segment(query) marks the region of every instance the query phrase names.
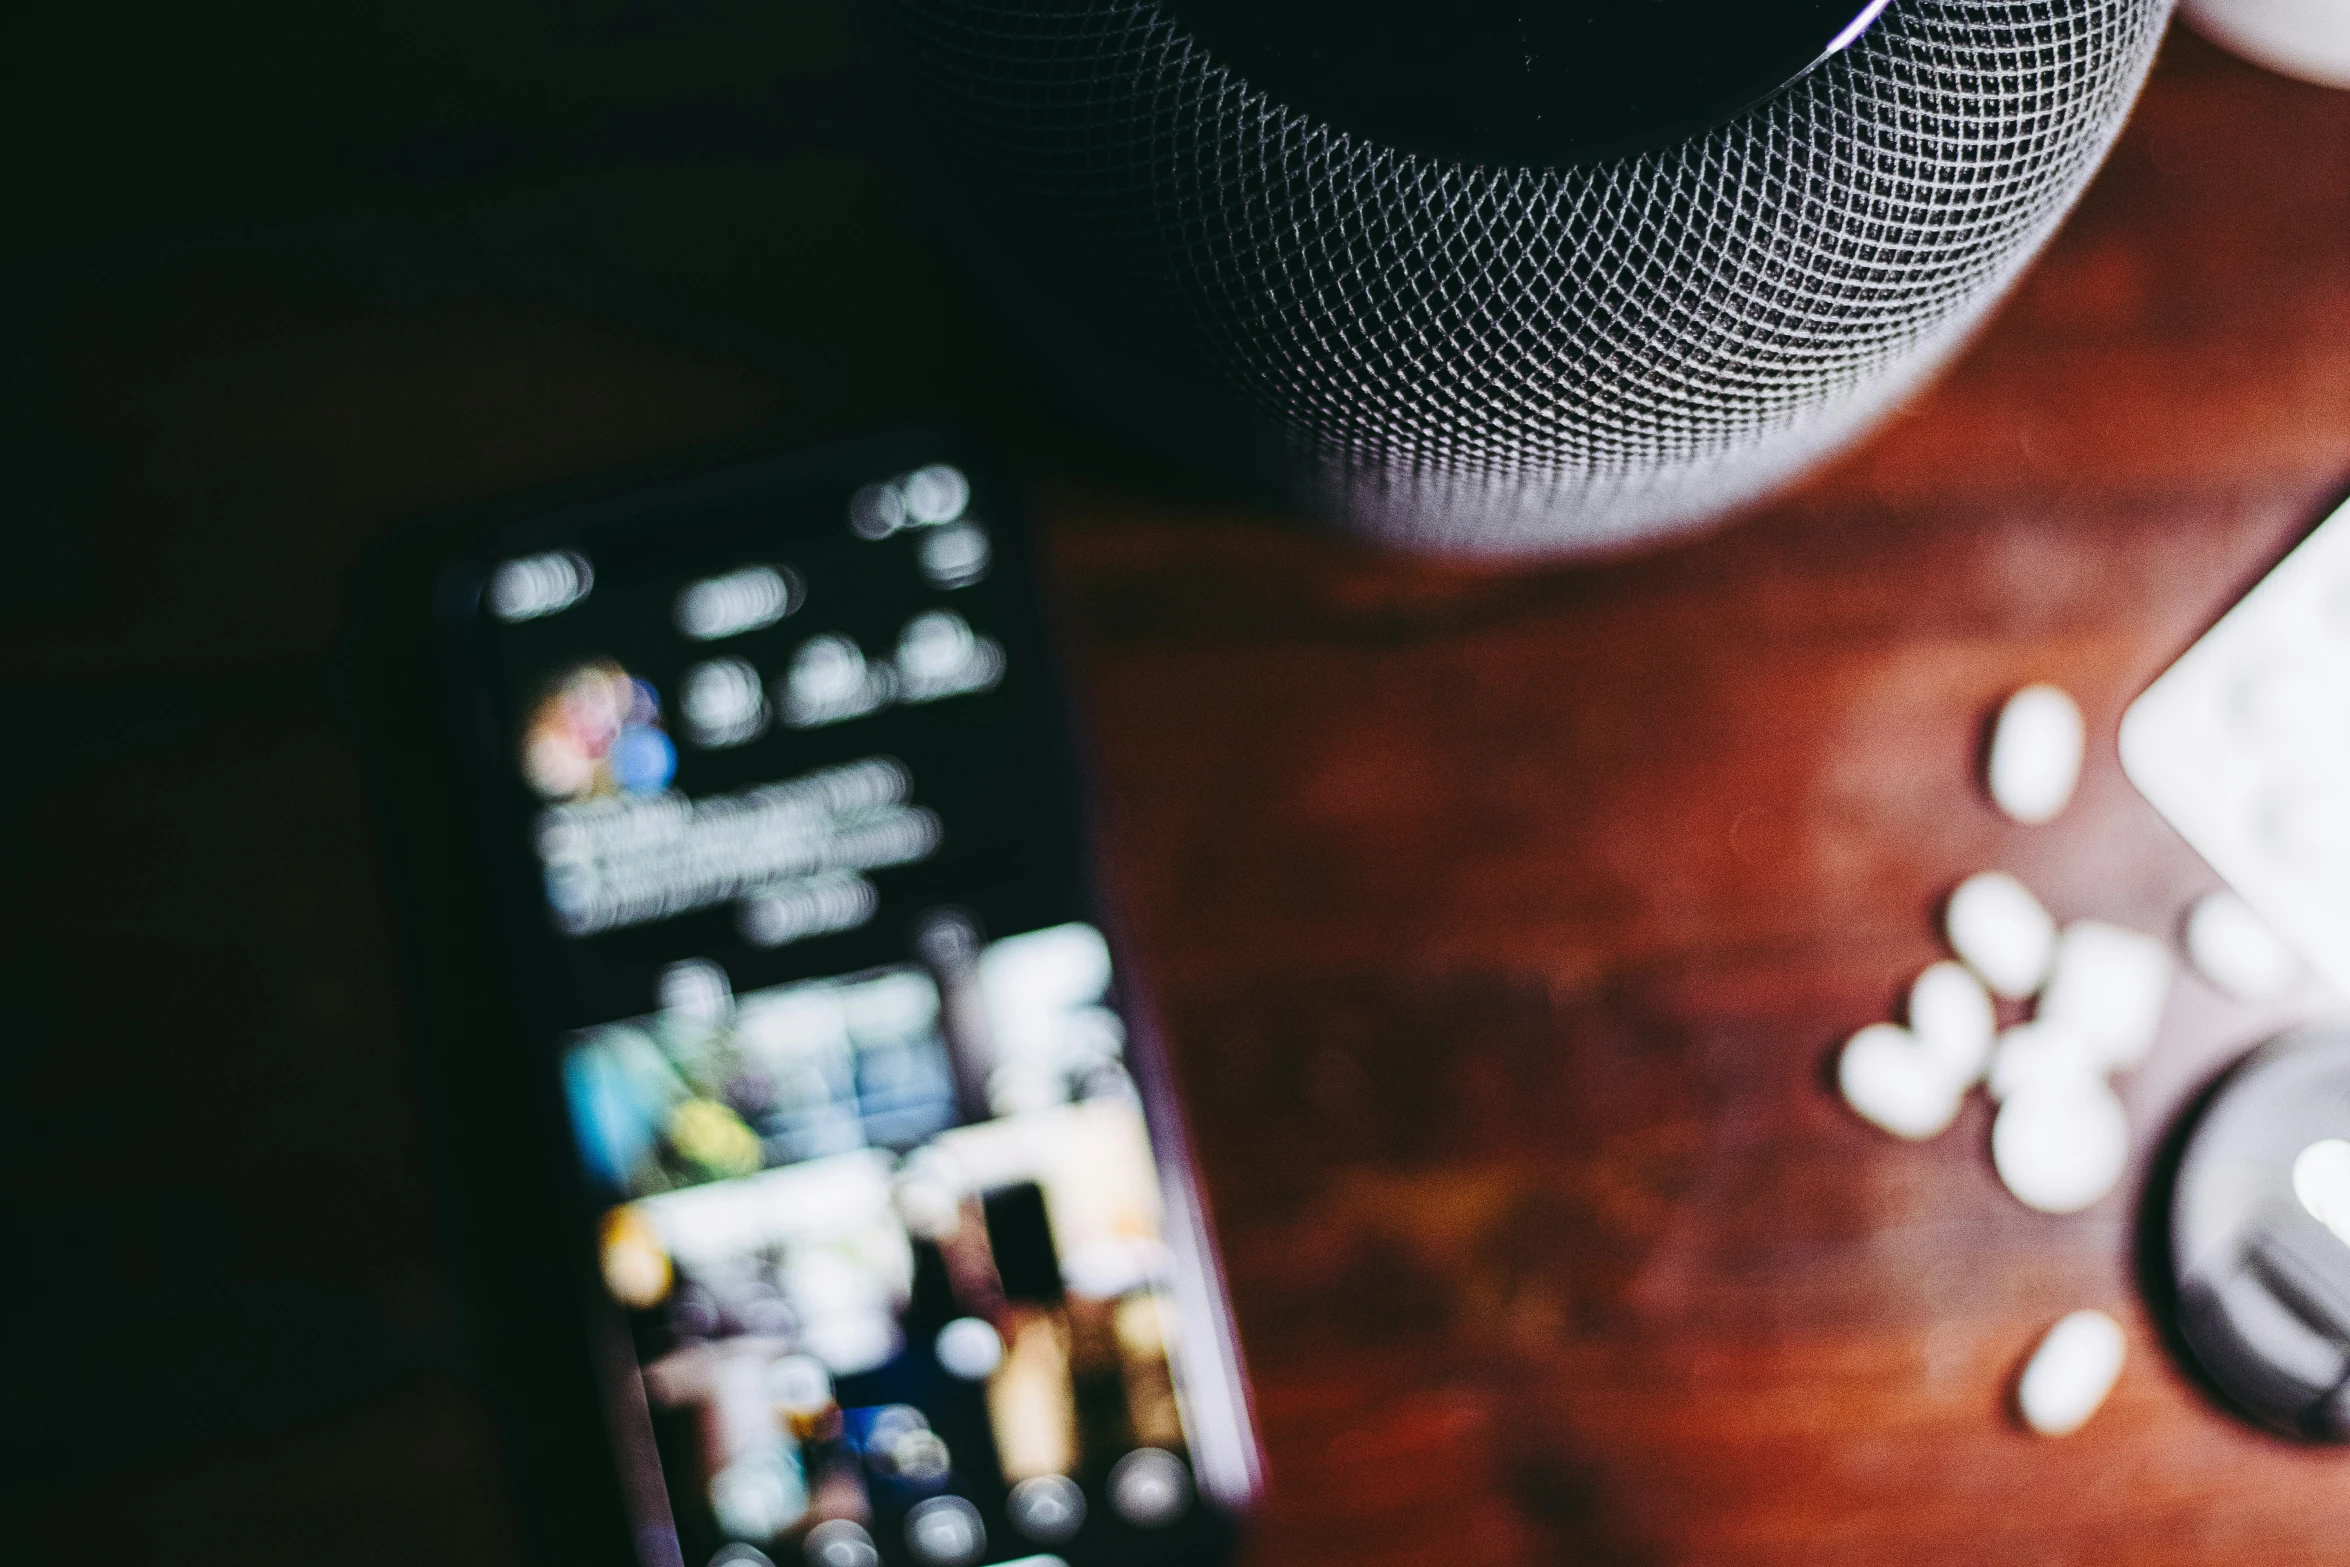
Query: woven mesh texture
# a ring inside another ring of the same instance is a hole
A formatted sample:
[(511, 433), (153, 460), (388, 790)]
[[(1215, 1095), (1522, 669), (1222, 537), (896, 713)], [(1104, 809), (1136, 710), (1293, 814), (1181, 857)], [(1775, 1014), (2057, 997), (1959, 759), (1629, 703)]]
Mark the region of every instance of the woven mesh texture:
[(1184, 439), (1227, 422), (1239, 448), (1274, 459), (1304, 498), (1377, 535), (1490, 550), (1592, 547), (1694, 521), (1746, 500), (1849, 435), (1918, 380), (1980, 317), (2061, 219), (2117, 133), (2158, 43), (2169, 0), (1896, 0), (1856, 44), (1741, 116), (1666, 151), (1564, 169), (1461, 165), (1369, 143), (1268, 98), (1231, 72), (1153, 0), (882, 0), (887, 30), (932, 129), (931, 147), (1013, 295), (1023, 329), (1064, 339), (1057, 357), (1103, 376), (1096, 402), (1136, 426), (1181, 403), (1197, 414)]

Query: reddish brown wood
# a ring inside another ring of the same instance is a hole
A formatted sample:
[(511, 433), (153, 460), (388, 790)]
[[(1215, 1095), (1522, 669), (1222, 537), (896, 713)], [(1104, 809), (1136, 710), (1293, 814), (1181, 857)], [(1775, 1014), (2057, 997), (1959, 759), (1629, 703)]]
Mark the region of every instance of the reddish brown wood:
[[(2214, 1410), (2158, 1343), (2134, 1280), (2134, 1189), (2070, 1220), (2028, 1214), (1995, 1184), (1981, 1105), (1936, 1143), (1901, 1147), (1845, 1114), (1825, 1082), (1831, 1049), (1933, 956), (1932, 905), (1964, 873), (1995, 864), (2022, 873), (2057, 910), (2167, 931), (2211, 876), (2126, 785), (2112, 751), (2120, 709), (2350, 484), (2350, 99), (2260, 76), (2191, 43), (2174, 45), (2127, 138), (2057, 244), (1960, 367), (1861, 452), (1763, 515), (1688, 546), (1604, 566), (1499, 574), (1375, 557), (1069, 487), (1052, 491), (1067, 598), (1117, 807), (1118, 856), (1168, 995), (1257, 1378), (1277, 1486), (1259, 1562), (2331, 1561), (2350, 1534), (2350, 1468), (2251, 1433)], [(1973, 782), (1983, 720), (2005, 692), (2033, 677), (2061, 680), (2089, 711), (2094, 751), (2078, 801), (2058, 826), (2025, 830), (1997, 817)], [(2133, 1356), (2111, 1408), (2067, 1443), (2031, 1438), (2008, 1412), (2014, 1371), (2052, 1319), (2090, 1304), (2132, 1323)], [(2186, 981), (2129, 1101), (2149, 1146), (2200, 1082), (2273, 1024)]]
[[(2027, 1214), (1995, 1185), (1980, 1105), (1931, 1145), (1900, 1146), (1854, 1121), (1827, 1086), (1831, 1050), (1935, 954), (1932, 907), (1961, 874), (1992, 864), (2022, 873), (2060, 913), (2166, 929), (2212, 878), (2120, 778), (2112, 735), (2124, 704), (2350, 485), (2350, 96), (2287, 83), (2176, 39), (2119, 150), (2055, 245), (1961, 364), (1857, 453), (1762, 514), (1683, 546), (1605, 564), (1498, 570), (1384, 556), (1063, 469), (1040, 480), (1061, 612), (1105, 774), (1113, 861), (1165, 1003), (1224, 1241), (1273, 1471), (1259, 1564), (2325, 1562), (2350, 1538), (2350, 1460), (2257, 1436), (2212, 1407), (2161, 1345), (2135, 1282), (2133, 1197), (2063, 1220)], [(16, 678), (211, 678), (308, 656), (333, 634), (333, 582), (367, 539), (404, 512), (707, 437), (809, 402), (765, 375), (518, 306), (321, 302), (263, 279), (108, 296), (75, 331), (73, 419), (123, 465), (94, 544), (120, 572), (112, 598), (29, 610), (5, 636)], [(203, 1167), (302, 1265), (390, 1300), (434, 1284), (392, 979), (353, 753), (315, 687), (295, 686), (49, 786), (8, 852), (42, 924), (18, 944), (24, 982), (90, 987), (126, 952), (168, 977), (176, 1004), (252, 1020), (228, 1088), (125, 1021), (94, 1025), (97, 1048), (150, 1072), (174, 1106), (132, 1112), (127, 1154), (77, 1170), (100, 1193)], [(128, 1561), (510, 1560), (479, 1411), (453, 1383), (432, 1378), (325, 1422), (90, 1472), (45, 1506), (102, 1509)], [(2077, 804), (2048, 829), (2005, 824), (1972, 781), (1985, 714), (2029, 678), (2061, 680), (2089, 712), (2094, 750)], [(2070, 1441), (2032, 1439), (2008, 1413), (2014, 1371), (2049, 1321), (2092, 1304), (2132, 1324), (2132, 1356), (2111, 1406)], [(2216, 1067), (2276, 1024), (2185, 981), (2129, 1100), (2148, 1145)], [(57, 1062), (16, 1072), (14, 1092), (68, 1103), (82, 1069)], [(245, 1116), (226, 1144), (185, 1126), (189, 1105)]]

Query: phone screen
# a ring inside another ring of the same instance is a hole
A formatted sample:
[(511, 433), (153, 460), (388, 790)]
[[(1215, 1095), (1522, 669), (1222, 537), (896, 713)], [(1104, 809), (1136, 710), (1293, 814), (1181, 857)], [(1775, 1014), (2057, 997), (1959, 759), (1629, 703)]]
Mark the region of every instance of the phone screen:
[(988, 1562), (1212, 1561), (1255, 1480), (1240, 1382), (1173, 1112), (1090, 889), (1081, 807), (1017, 519), (956, 463), (883, 465), (750, 474), (535, 528), (508, 552), (450, 574), (443, 590), (488, 827), (516, 869), (517, 972), (541, 1021), (584, 1191), (602, 1313), (626, 1348), (604, 1379), (615, 1448), (638, 1483), (638, 1551), (649, 1562), (973, 1567)]

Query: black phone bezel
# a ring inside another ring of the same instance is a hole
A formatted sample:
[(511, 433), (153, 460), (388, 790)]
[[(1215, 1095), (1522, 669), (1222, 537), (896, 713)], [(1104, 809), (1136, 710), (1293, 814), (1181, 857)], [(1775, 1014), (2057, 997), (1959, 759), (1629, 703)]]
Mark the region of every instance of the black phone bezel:
[(1223, 1545), (1197, 1559), (1226, 1555), (1262, 1484), (1249, 1393), (1186, 1131), (1145, 981), (1099, 879), (1098, 826), (1070, 705), (1052, 652), (1034, 536), (998, 466), (963, 437), (929, 429), (901, 431), (810, 453), (754, 439), (714, 453), (452, 514), (401, 531), (362, 570), (351, 668), (419, 1025), (420, 1061), (443, 1192), (442, 1225), (458, 1262), (476, 1372), (495, 1405), (530, 1554), (569, 1565), (675, 1562), (659, 1468), (623, 1457), (639, 1438), (613, 1417), (638, 1374), (622, 1325), (597, 1276), (586, 1193), (553, 1060), (568, 1023), (554, 1011), (553, 936), (544, 915), (517, 782), (498, 731), (475, 636), (481, 591), (496, 563), (752, 496), (837, 491), (930, 462), (956, 462), (990, 500), (1000, 602), (1018, 623), (1007, 651), (1026, 665), (1021, 717), (1046, 744), (1038, 766), (1070, 806), (1079, 887), (1113, 946), (1130, 1031), (1129, 1064), (1141, 1091), (1168, 1210), (1169, 1233), (1193, 1281), (1188, 1359), (1212, 1358), (1219, 1483), (1202, 1473)]

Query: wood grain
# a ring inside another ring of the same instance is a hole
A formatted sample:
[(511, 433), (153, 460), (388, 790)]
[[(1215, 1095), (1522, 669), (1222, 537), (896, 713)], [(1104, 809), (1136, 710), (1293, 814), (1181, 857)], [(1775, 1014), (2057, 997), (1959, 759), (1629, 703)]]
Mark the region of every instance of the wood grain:
[[(2122, 707), (2350, 485), (2350, 96), (2289, 84), (2175, 37), (2120, 148), (2050, 252), (1958, 366), (1851, 457), (1760, 514), (1680, 547), (1617, 562), (1500, 570), (1373, 554), (1031, 447), (1060, 613), (1104, 778), (1112, 864), (1166, 1005), (1257, 1389), (1274, 1490), (1252, 1560), (1263, 1564), (2324, 1562), (2350, 1537), (2350, 1467), (2253, 1433), (2216, 1409), (2165, 1346), (2141, 1285), (2135, 1187), (2167, 1124), (2217, 1068), (2279, 1023), (2182, 981), (2153, 1061), (2126, 1085), (2141, 1155), (2126, 1192), (2066, 1220), (2028, 1214), (1996, 1187), (1979, 1104), (1933, 1144), (1895, 1145), (1841, 1109), (1826, 1074), (1841, 1037), (1889, 1011), (1935, 947), (1936, 902), (1961, 875), (1994, 864), (2020, 873), (2056, 910), (2166, 931), (2212, 878), (2119, 776), (2112, 735)], [(334, 579), (399, 514), (713, 436), (809, 405), (808, 389), (769, 364), (552, 304), (328, 292), (218, 266), (91, 295), (63, 334), (62, 419), (108, 474), (75, 547), (100, 566), (79, 594), (26, 606), (4, 638), (11, 679), (36, 692), (101, 680), (162, 716), (21, 788), (9, 842), (12, 988), (81, 1053), (19, 1052), (7, 1091), (18, 1107), (72, 1103), (94, 1058), (155, 1084), (107, 1159), (24, 1117), (10, 1179), (67, 1168), (103, 1220), (194, 1169), (232, 1213), (232, 1278), (291, 1275), (358, 1303), (389, 1368), (321, 1411), (288, 1408), (70, 1464), (32, 1503), (84, 1560), (103, 1516), (117, 1561), (511, 1560), (481, 1413), (454, 1375), (360, 779), (315, 659), (335, 634)], [(2004, 823), (1974, 783), (1985, 716), (2006, 690), (2046, 677), (2081, 698), (2093, 748), (2077, 803), (2050, 828)], [(2015, 1370), (2054, 1317), (2095, 1304), (2131, 1325), (2131, 1358), (2109, 1408), (2067, 1442), (2031, 1438), (2009, 1412)], [(127, 954), (182, 1015), (172, 1030), (96, 1005)], [(155, 697), (211, 681), (241, 693), (226, 706)]]

